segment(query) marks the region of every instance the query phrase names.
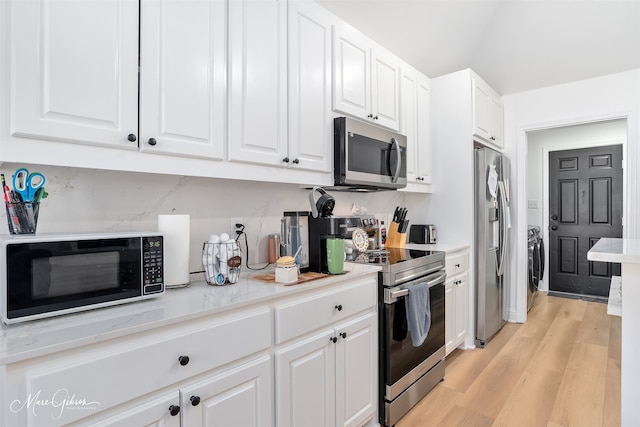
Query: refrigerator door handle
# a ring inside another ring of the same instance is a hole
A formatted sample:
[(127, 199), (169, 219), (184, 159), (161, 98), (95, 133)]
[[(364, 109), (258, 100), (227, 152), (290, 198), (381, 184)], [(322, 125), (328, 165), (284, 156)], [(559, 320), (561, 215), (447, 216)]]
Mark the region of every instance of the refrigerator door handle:
[(500, 276), (504, 275), (505, 258), (507, 250), (506, 246), (507, 242), (507, 230), (506, 226), (507, 205), (505, 195), (504, 186), (503, 182), (499, 182), (498, 188), (500, 208), (499, 219), (499, 227), (502, 229), (500, 245), (500, 252), (499, 257), (498, 270), (497, 274)]

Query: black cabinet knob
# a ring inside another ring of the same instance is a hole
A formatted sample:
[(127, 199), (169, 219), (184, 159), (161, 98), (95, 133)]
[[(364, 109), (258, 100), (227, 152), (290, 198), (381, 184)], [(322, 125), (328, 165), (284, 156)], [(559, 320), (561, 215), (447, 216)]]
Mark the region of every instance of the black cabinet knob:
[(148, 144), (152, 146), (155, 146), (157, 142), (155, 139), (156, 138), (149, 138), (148, 140)]
[(297, 158), (293, 160), (292, 163), (297, 164), (299, 164), (299, 159)]
[(339, 311), (342, 311), (343, 308), (342, 305), (336, 305), (335, 308), (336, 309)]
[(369, 114), (367, 117), (371, 119), (372, 117), (373, 119), (373, 114)]
[(180, 410), (180, 406), (176, 405), (172, 405), (169, 407), (169, 411), (171, 415), (171, 416), (175, 416), (179, 414)]
[(347, 335), (347, 333), (345, 332), (343, 332), (339, 334), (343, 339), (345, 339)]
[(179, 356), (178, 360), (181, 366), (186, 366), (189, 362), (190, 360), (188, 356)]
[(135, 142), (137, 139), (136, 135), (134, 134), (129, 134), (127, 138), (130, 142)]
[(377, 115), (373, 117), (374, 120), (378, 120), (379, 119)]
[(496, 138), (492, 136), (491, 138), (490, 136), (490, 140), (495, 141), (496, 139)]
[(337, 337), (331, 337), (330, 340), (331, 342), (336, 343), (337, 341)]
[(199, 396), (191, 396), (190, 399), (192, 406), (197, 406), (199, 404), (201, 400)]
[(285, 163), (289, 163), (290, 160), (289, 157), (284, 157), (282, 161)]

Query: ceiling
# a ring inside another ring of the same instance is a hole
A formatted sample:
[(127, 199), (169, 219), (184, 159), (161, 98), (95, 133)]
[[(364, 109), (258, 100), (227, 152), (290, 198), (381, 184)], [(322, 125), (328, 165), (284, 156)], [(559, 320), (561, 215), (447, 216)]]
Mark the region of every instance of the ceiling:
[(431, 78), (467, 68), (473, 69), (502, 95), (640, 68), (640, 0), (372, 0), (316, 0), (329, 10)]

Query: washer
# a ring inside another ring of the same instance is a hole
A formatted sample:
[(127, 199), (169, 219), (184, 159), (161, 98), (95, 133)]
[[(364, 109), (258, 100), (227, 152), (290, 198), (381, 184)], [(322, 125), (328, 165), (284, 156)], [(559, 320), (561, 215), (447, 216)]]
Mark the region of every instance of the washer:
[(529, 311), (532, 307), (539, 289), (539, 284), (543, 277), (544, 273), (545, 254), (544, 243), (538, 226), (529, 226), (528, 233), (528, 276), (527, 311)]

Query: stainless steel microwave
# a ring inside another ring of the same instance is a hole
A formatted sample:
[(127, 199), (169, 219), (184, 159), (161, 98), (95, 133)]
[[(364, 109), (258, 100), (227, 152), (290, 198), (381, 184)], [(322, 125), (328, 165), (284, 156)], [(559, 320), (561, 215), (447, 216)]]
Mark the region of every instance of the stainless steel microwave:
[(140, 300), (156, 296), (164, 292), (163, 236), (157, 233), (126, 233), (69, 234), (45, 234), (29, 236), (0, 236), (0, 257), (4, 273), (0, 278), (0, 308), (3, 322), (7, 324), (48, 317)]
[(390, 131), (369, 123), (345, 117), (336, 117), (334, 121), (334, 189), (371, 190), (387, 189), (389, 190), (403, 188), (407, 186), (407, 141), (406, 136)]

